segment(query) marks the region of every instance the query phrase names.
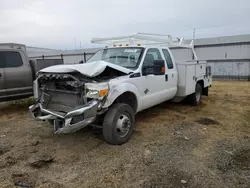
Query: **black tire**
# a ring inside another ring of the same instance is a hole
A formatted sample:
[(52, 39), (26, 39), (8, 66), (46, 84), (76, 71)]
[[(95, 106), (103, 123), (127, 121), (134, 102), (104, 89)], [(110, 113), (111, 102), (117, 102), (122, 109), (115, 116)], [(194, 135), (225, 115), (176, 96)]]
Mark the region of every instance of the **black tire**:
[[(113, 145), (120, 145), (126, 143), (131, 137), (135, 128), (135, 117), (134, 112), (131, 106), (128, 105), (123, 103), (116, 103), (109, 109), (105, 115), (103, 123), (103, 135), (106, 142)], [(125, 135), (122, 134), (124, 133)]]
[(202, 92), (202, 88), (201, 84), (197, 83), (196, 82), (195, 92), (188, 97), (188, 100), (191, 105), (196, 106), (200, 104), (201, 100)]

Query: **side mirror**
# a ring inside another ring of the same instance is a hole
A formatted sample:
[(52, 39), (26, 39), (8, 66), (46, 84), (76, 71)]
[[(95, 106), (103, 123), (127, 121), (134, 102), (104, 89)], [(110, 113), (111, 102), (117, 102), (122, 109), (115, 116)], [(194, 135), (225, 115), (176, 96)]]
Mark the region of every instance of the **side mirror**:
[(163, 60), (154, 60), (153, 65), (153, 74), (156, 75), (164, 75), (165, 73), (165, 61)]

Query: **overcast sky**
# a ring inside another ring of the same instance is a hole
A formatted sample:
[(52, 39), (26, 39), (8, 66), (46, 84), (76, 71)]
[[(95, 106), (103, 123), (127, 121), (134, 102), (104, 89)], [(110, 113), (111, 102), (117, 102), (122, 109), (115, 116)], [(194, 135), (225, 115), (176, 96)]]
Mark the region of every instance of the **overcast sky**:
[(145, 32), (169, 34), (180, 37), (192, 38), (193, 28), (196, 28), (196, 38), (228, 35), (245, 34), (250, 34), (250, 0), (152, 0), (0, 0), (0, 42), (12, 42), (23, 43), (27, 45), (60, 49), (72, 49), (80, 47), (80, 41), (83, 47), (92, 47), (89, 43), (92, 37), (107, 37), (111, 36), (132, 34), (136, 32)]

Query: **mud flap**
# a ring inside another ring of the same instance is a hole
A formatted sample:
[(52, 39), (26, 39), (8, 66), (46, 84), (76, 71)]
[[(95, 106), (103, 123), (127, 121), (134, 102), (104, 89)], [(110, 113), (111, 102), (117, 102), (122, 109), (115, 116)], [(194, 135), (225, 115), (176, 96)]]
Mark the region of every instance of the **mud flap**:
[(206, 88), (203, 88), (202, 93), (202, 95), (207, 96), (208, 96), (208, 87), (204, 87)]

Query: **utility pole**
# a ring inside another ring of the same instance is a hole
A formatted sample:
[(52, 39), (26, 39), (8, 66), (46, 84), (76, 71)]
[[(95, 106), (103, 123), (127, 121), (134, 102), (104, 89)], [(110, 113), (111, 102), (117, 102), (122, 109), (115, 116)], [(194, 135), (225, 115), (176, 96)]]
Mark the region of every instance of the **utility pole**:
[(193, 41), (195, 38), (195, 33), (196, 31), (194, 27), (193, 32)]

